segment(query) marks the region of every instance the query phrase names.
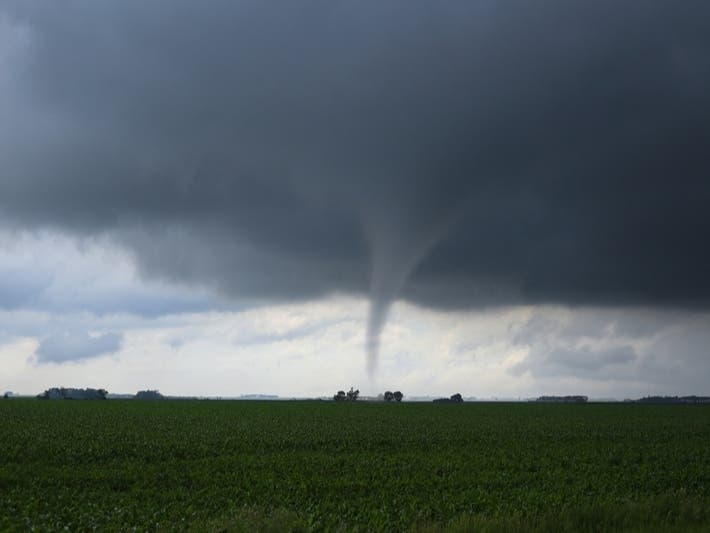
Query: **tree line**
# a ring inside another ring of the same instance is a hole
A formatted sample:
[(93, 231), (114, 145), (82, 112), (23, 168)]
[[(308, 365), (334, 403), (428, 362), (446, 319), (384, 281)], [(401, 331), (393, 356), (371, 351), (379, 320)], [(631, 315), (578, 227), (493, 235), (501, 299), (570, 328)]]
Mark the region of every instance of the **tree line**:
[[(358, 400), (360, 392), (359, 389), (355, 390), (352, 386), (349, 391), (346, 392), (342, 390), (338, 391), (333, 397), (333, 400), (339, 402), (354, 401)], [(401, 391), (395, 391), (393, 392), (388, 390), (378, 396), (379, 398), (387, 402), (401, 402), (404, 396)]]

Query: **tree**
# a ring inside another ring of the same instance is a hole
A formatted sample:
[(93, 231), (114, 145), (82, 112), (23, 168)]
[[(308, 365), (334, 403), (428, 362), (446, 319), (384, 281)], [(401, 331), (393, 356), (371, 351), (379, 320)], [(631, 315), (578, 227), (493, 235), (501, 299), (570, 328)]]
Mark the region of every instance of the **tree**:
[(450, 397), (451, 401), (458, 403), (463, 402), (463, 399), (460, 393), (456, 393)]
[(352, 386), (351, 388), (347, 393), (347, 397), (348, 401), (356, 401), (358, 398), (360, 392), (359, 389), (354, 391)]
[(135, 399), (140, 400), (160, 400), (165, 397), (157, 390), (141, 390), (136, 393)]
[(388, 402), (390, 402), (394, 400), (395, 399), (395, 395), (390, 391), (386, 391), (384, 394), (384, 400)]
[(347, 393), (341, 390), (337, 392), (337, 394), (333, 396), (334, 401), (355, 401), (358, 399), (360, 391), (358, 390), (354, 390), (352, 386)]
[(343, 391), (341, 390), (337, 392), (337, 394), (333, 396), (334, 401), (344, 401), (348, 398), (346, 398), (346, 393)]
[(83, 389), (59, 387), (53, 387), (36, 396), (41, 399), (48, 399), (52, 400), (56, 399), (73, 400), (106, 400), (108, 392), (104, 389), (97, 389), (89, 388)]
[(396, 402), (401, 402), (403, 398), (403, 393), (400, 391), (396, 391), (393, 393), (393, 397)]

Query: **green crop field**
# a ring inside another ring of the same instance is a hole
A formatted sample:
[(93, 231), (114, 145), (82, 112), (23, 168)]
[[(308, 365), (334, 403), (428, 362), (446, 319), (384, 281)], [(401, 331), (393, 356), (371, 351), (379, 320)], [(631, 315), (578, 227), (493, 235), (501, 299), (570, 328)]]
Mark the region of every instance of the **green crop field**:
[(66, 401), (0, 400), (0, 530), (176, 530), (217, 531), (287, 530), (552, 531), (667, 531), (710, 530), (710, 406), (610, 404), (563, 405), (551, 404), (465, 404), (201, 401)]

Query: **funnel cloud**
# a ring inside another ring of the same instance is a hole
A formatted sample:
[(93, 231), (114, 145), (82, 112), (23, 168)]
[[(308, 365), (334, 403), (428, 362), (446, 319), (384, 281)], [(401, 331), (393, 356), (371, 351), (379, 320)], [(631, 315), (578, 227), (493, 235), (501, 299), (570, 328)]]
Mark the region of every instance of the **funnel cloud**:
[(142, 278), (210, 289), (233, 302), (287, 302), (311, 300), (335, 293), (370, 296), (365, 342), (370, 375), (375, 372), (382, 331), (391, 305), (397, 298), (435, 309), (466, 309), (517, 304), (706, 309), (710, 307), (709, 217), (710, 47), (708, 2), (631, 1), (470, 2), (302, 2), (297, 5), (247, 1), (200, 4), (193, 2), (33, 2), (6, 0), (0, 6), (0, 228), (9, 231), (49, 230), (80, 237), (98, 236), (130, 252)]

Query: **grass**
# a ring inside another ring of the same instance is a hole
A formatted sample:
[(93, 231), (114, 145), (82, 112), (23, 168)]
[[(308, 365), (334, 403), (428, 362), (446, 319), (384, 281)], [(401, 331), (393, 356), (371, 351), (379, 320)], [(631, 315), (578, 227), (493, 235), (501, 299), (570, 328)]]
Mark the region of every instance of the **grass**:
[(576, 405), (534, 404), (469, 404), (457, 405), (308, 402), (124, 401), (91, 402), (10, 400), (0, 402), (0, 530), (81, 530), (336, 531), (409, 530), (425, 532), (448, 531), (699, 531), (710, 529), (710, 427), (709, 406), (601, 404)]

